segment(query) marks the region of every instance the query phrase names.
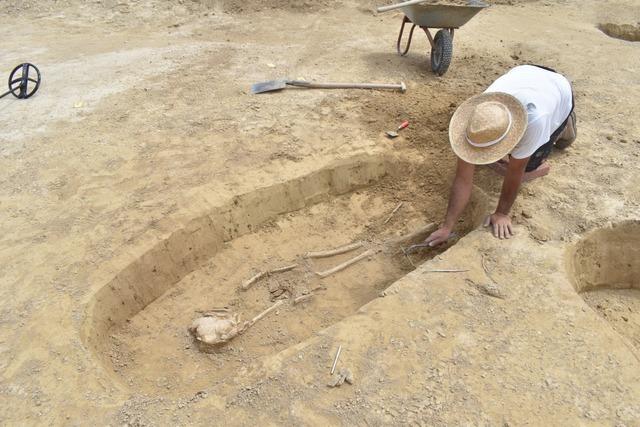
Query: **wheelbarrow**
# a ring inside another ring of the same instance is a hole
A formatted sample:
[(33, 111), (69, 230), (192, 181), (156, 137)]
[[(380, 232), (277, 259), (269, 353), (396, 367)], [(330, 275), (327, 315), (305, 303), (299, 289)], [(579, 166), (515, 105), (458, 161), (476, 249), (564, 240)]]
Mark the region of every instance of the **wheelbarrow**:
[[(454, 30), (459, 28), (466, 23), (474, 16), (488, 5), (480, 1), (471, 0), (465, 6), (427, 3), (428, 0), (410, 0), (401, 3), (376, 8), (378, 12), (383, 12), (400, 9), (405, 13), (402, 22), (396, 46), (399, 56), (405, 56), (410, 48), (414, 30), (418, 26), (425, 32), (431, 46), (430, 63), (432, 71), (441, 77), (449, 68), (453, 53), (453, 42)], [(407, 23), (412, 23), (405, 49), (401, 48), (404, 30)], [(441, 28), (433, 37), (430, 30), (434, 28)]]

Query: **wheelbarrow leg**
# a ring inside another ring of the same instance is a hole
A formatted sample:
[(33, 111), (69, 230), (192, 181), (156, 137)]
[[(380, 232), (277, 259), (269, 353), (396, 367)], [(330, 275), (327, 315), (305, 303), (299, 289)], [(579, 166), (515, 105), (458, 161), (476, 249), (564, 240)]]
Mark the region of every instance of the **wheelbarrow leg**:
[(430, 32), (428, 27), (421, 27), (426, 34), (427, 36), (432, 49), (435, 49), (434, 40)]
[(416, 24), (413, 24), (409, 34), (407, 43), (404, 52), (401, 48), (401, 44), (405, 25), (407, 22), (411, 22), (408, 17), (404, 16), (399, 34), (397, 41), (397, 53), (401, 56), (405, 56), (408, 52), (410, 48), (411, 43), (414, 30), (415, 30)]

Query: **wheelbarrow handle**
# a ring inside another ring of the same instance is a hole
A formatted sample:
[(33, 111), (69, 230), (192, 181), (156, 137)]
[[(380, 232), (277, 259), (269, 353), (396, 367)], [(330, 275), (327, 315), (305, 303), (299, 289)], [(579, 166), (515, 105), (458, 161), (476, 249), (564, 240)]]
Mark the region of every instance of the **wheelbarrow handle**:
[(402, 92), (406, 92), (406, 86), (404, 82), (397, 84), (387, 84), (365, 83), (337, 83), (333, 82), (329, 83), (322, 83), (310, 82), (302, 80), (293, 80), (286, 83), (289, 85), (310, 88), (339, 89), (381, 89), (398, 90)]
[(423, 3), (426, 0), (411, 0), (399, 3), (385, 6), (381, 6), (377, 8), (377, 12), (380, 13), (389, 11), (399, 9), (406, 6)]

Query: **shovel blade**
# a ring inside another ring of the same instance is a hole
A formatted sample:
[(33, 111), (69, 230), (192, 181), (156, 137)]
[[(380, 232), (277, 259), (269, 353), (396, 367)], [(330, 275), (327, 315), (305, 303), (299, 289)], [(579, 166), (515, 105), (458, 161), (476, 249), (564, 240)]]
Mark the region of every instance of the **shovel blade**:
[(253, 94), (275, 91), (285, 89), (288, 83), (284, 80), (272, 80), (274, 81), (269, 81), (257, 83), (252, 85), (251, 90)]

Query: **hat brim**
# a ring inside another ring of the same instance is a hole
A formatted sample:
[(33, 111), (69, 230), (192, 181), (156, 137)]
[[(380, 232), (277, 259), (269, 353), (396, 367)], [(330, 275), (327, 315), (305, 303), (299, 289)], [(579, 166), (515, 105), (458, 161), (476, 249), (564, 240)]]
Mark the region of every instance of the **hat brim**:
[[(494, 163), (512, 151), (525, 133), (528, 121), (526, 109), (517, 98), (509, 94), (500, 92), (488, 92), (471, 97), (458, 107), (451, 119), (449, 129), (449, 140), (454, 153), (461, 159), (469, 163), (479, 165)], [(479, 104), (488, 101), (500, 102), (511, 112), (512, 124), (508, 133), (501, 141), (488, 147), (475, 147), (467, 141), (466, 132), (469, 120), (475, 108)]]

